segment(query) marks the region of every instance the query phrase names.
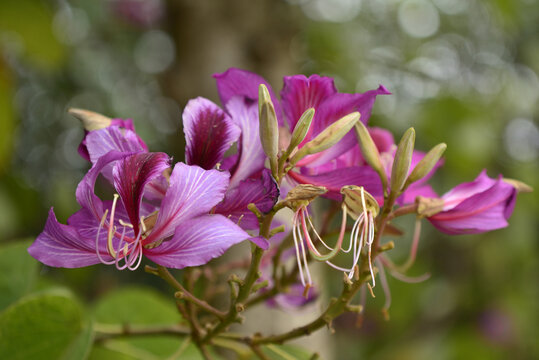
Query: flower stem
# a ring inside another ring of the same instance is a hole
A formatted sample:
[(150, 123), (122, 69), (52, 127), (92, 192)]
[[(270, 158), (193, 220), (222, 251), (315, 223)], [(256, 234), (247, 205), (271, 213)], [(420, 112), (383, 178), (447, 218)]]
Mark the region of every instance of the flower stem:
[(174, 277), (167, 268), (162, 266), (158, 265), (156, 269), (149, 266), (145, 267), (147, 272), (153, 273), (162, 278), (170, 285), (177, 290), (174, 296), (178, 299), (185, 300), (197, 306), (207, 312), (214, 315), (218, 318), (221, 319), (225, 317), (225, 313), (215, 308), (206, 302), (200, 299), (195, 296), (181, 285)]

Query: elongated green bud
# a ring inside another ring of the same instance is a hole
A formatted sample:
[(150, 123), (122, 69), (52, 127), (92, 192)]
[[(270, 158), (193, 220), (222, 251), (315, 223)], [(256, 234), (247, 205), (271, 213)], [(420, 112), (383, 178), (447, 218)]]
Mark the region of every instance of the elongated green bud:
[(68, 113), (72, 115), (81, 121), (85, 130), (90, 131), (102, 129), (110, 126), (112, 120), (105, 116), (94, 112), (82, 109), (73, 108), (68, 109)]
[(343, 117), (326, 128), (312, 140), (306, 144), (295, 154), (291, 160), (291, 164), (295, 164), (306, 155), (314, 154), (325, 150), (334, 145), (344, 137), (360, 119), (360, 112), (354, 112)]
[(356, 122), (355, 128), (359, 143), (363, 156), (368, 164), (377, 172), (381, 180), (383, 186), (384, 192), (387, 187), (387, 176), (384, 169), (380, 159), (380, 155), (378, 150), (368, 130), (362, 122)]
[(260, 84), (259, 89), (259, 132), (263, 150), (270, 161), (272, 173), (275, 177), (277, 173), (277, 160), (279, 136), (278, 122), (274, 107), (268, 89), (264, 84)]
[(296, 147), (300, 145), (305, 138), (311, 125), (313, 118), (315, 114), (315, 108), (308, 108), (302, 115), (298, 121), (294, 129), (292, 134), (290, 143), (286, 152), (289, 155)]
[(419, 162), (412, 171), (408, 177), (406, 181), (405, 188), (409, 185), (421, 179), (427, 175), (435, 166), (445, 151), (448, 146), (444, 143), (440, 143), (431, 149)]
[(415, 136), (415, 131), (413, 128), (409, 128), (404, 134), (400, 141), (396, 152), (392, 169), (390, 187), (392, 193), (396, 194), (400, 192), (404, 185), (407, 177), (411, 162), (414, 148)]
[(259, 118), (260, 124), (259, 128), (262, 145), (264, 151), (269, 158), (276, 157), (278, 152), (278, 122), (273, 104), (268, 90), (264, 84), (260, 84), (259, 89)]

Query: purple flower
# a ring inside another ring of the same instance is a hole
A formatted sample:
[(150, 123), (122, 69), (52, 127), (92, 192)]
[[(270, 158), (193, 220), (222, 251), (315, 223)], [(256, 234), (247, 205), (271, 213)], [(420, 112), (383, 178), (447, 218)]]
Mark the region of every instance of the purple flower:
[[(132, 119), (111, 119), (108, 127), (102, 129), (90, 131), (85, 130), (85, 135), (79, 146), (78, 151), (81, 156), (88, 161), (95, 162), (99, 156), (103, 155), (112, 150), (123, 151), (148, 151), (147, 146), (141, 138), (136, 134)], [(113, 129), (122, 130), (111, 133), (104, 129)]]
[[(233, 222), (221, 215), (209, 215), (210, 210), (222, 200), (229, 183), (229, 173), (213, 170), (205, 170), (200, 167), (177, 163), (171, 173), (167, 190), (157, 207), (143, 200), (145, 190), (148, 184), (163, 173), (169, 166), (169, 157), (163, 153), (131, 153), (111, 151), (99, 157), (90, 170), (78, 185), (76, 197), (82, 208), (69, 218), (67, 225), (60, 224), (51, 208), (45, 228), (29, 249), (29, 253), (38, 260), (49, 266), (73, 268), (86, 266), (98, 263), (115, 264), (118, 269), (136, 269), (140, 263), (143, 255), (160, 265), (175, 268), (201, 265), (220, 255), (231, 246), (248, 238), (248, 234)], [(112, 166), (113, 183), (116, 193), (113, 201), (103, 201), (94, 194), (94, 187), (98, 175)]]
[(494, 180), (488, 177), (484, 169), (473, 182), (465, 183), (459, 185), (441, 197), (443, 201), (443, 210), (427, 219), (442, 232), (449, 234), (467, 234), (480, 233), (505, 227), (509, 224), (507, 220), (513, 212), (517, 191), (514, 186), (503, 181), (501, 176)]
[[(353, 94), (339, 93), (336, 89), (332, 78), (313, 75), (307, 78), (303, 75), (297, 75), (285, 77), (280, 102), (270, 86), (262, 77), (246, 71), (232, 68), (221, 74), (215, 75), (220, 98), (224, 105), (239, 95), (248, 101), (256, 102), (258, 98), (258, 88), (260, 84), (266, 84), (275, 107), (282, 133), (291, 133), (304, 111), (311, 107), (315, 108), (315, 115), (307, 136), (300, 147), (311, 140), (328, 126), (342, 117), (355, 111), (360, 111), (362, 121), (366, 124), (370, 116), (373, 104), (377, 95), (389, 94), (388, 90), (381, 86), (376, 90)], [(306, 157), (297, 164), (299, 171), (289, 172), (289, 178), (295, 182), (327, 187), (328, 192), (325, 196), (336, 199), (340, 199), (340, 190), (342, 186), (353, 184), (362, 184), (370, 192), (375, 194), (375, 190), (368, 185), (376, 179), (376, 174), (368, 167), (354, 166), (334, 168), (327, 171), (328, 164), (333, 162), (342, 154), (357, 145), (357, 140), (354, 133), (350, 132), (338, 143), (329, 149)], [(289, 144), (281, 144), (284, 148)]]
[[(189, 101), (184, 110), (183, 117), (184, 132), (186, 139), (186, 163), (200, 166), (205, 169), (219, 168), (230, 172), (230, 183), (223, 202), (217, 205), (213, 212), (229, 217), (245, 229), (258, 229), (258, 221), (252, 212), (247, 209), (247, 204), (254, 203), (260, 211), (265, 212), (271, 210), (279, 195), (279, 190), (268, 169), (264, 167), (265, 157), (259, 137), (258, 104), (240, 97), (235, 97), (226, 102), (226, 112), (209, 100), (200, 97)], [(225, 152), (231, 148), (237, 142), (237, 150), (234, 154), (225, 156)]]

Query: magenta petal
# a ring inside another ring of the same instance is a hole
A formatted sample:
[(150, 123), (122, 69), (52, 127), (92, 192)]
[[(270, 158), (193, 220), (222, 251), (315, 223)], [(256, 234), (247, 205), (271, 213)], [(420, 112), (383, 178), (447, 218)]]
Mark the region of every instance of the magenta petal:
[[(71, 268), (75, 268), (87, 266), (99, 263), (100, 261), (96, 253), (95, 244), (95, 240), (82, 238), (77, 231), (75, 227), (61, 224), (59, 224), (51, 207), (44, 230), (37, 238), (33, 244), (29, 247), (28, 251), (32, 257), (49, 266)], [(110, 255), (105, 251), (101, 253), (102, 257), (106, 260), (111, 260)]]
[(251, 102), (258, 103), (259, 84), (263, 84), (267, 87), (274, 105), (279, 122), (280, 125), (282, 125), (280, 104), (271, 87), (265, 79), (255, 73), (235, 68), (231, 68), (223, 73), (213, 75), (217, 83), (217, 88), (222, 105), (225, 106), (228, 104), (229, 100), (236, 96), (239, 96), (247, 99)]
[(303, 75), (296, 75), (284, 77), (284, 84), (281, 95), (283, 111), (290, 127), (290, 129), (294, 129), (297, 122), (303, 113), (310, 107), (316, 108), (328, 97), (338, 92), (337, 91), (332, 78), (313, 75), (308, 78)]
[(186, 141), (186, 163), (190, 165), (197, 165), (208, 170), (213, 168), (216, 164), (222, 160), (223, 155), (240, 136), (240, 129), (232, 122), (227, 114), (212, 102), (201, 97), (188, 101), (183, 113), (183, 122)]
[[(357, 94), (337, 93), (323, 101), (316, 111), (312, 126), (313, 127), (311, 138), (313, 138), (334, 122), (347, 115), (353, 112), (357, 111), (361, 114), (360, 120), (366, 125), (369, 118), (377, 95), (385, 95), (390, 93), (386, 88), (381, 85), (378, 89)], [(308, 157), (298, 165), (304, 165), (308, 164), (312, 166), (322, 165), (326, 162), (334, 159), (347, 151), (357, 144), (357, 139), (353, 129), (340, 141), (330, 148), (318, 154)]]
[(226, 172), (221, 172), (217, 170), (205, 170), (197, 166), (191, 166), (181, 163), (176, 163), (174, 168), (170, 177), (169, 186), (161, 205), (155, 226), (149, 236), (145, 239), (145, 243), (149, 243), (172, 236), (175, 229), (183, 222), (191, 218), (207, 213), (222, 200), (229, 183), (229, 174)]
[(145, 255), (151, 260), (160, 265), (172, 268), (181, 268), (206, 264), (208, 261), (221, 255), (231, 246), (247, 239), (250, 237), (245, 231), (231, 221), (221, 215), (205, 215), (192, 219), (187, 219), (179, 223), (179, 226), (175, 230), (172, 239), (165, 241), (158, 246), (152, 249), (145, 249)]
[(314, 131), (314, 135), (318, 134), (328, 126), (342, 117), (351, 113), (357, 111), (361, 114), (360, 120), (366, 125), (370, 117), (375, 100), (377, 95), (384, 95), (391, 94), (384, 86), (380, 85), (378, 89), (368, 91), (364, 93), (356, 93), (352, 94), (344, 93), (338, 93), (324, 100), (317, 109), (317, 112), (313, 121)]
[(158, 176), (169, 166), (169, 158), (167, 154), (163, 153), (140, 153), (128, 157), (117, 162), (113, 168), (114, 185), (120, 197), (129, 216), (130, 222), (133, 225), (135, 233), (138, 234), (140, 219), (140, 215), (139, 210), (140, 208), (145, 185)]
[(97, 219), (100, 220), (103, 215), (103, 205), (101, 200), (94, 194), (94, 190), (96, 179), (105, 167), (115, 162), (131, 155), (130, 153), (124, 153), (112, 151), (100, 157), (84, 177), (78, 185), (76, 192), (76, 198), (81, 207), (88, 209), (93, 216)]
[(240, 127), (241, 131), (240, 145), (238, 150), (239, 154), (239, 160), (230, 171), (233, 174), (230, 180), (230, 187), (232, 188), (238, 185), (240, 181), (248, 178), (252, 175), (261, 171), (264, 167), (264, 163), (266, 157), (262, 148), (259, 132), (258, 107), (255, 103), (250, 104), (240, 97), (233, 97), (228, 103), (226, 107), (233, 121)]
[(325, 186), (329, 191), (323, 196), (335, 200), (341, 200), (342, 198), (340, 191), (343, 186), (352, 185), (362, 186), (373, 196), (378, 199), (383, 197), (383, 190), (378, 176), (374, 170), (367, 166), (355, 166), (336, 170), (316, 175), (307, 175), (289, 171), (288, 175), (295, 181), (301, 184), (310, 184), (318, 186)]
[[(430, 222), (441, 231), (450, 234), (467, 234), (480, 233), (508, 226), (507, 220), (510, 216), (514, 207), (516, 195), (516, 191), (514, 187), (504, 182), (500, 179), (496, 180), (488, 178), (484, 172), (473, 183), (459, 185), (459, 203), (448, 210), (443, 211), (429, 218)], [(464, 200), (462, 192), (467, 188), (469, 195)], [(494, 182), (490, 187), (484, 188), (489, 185), (487, 179)], [(444, 201), (446, 197), (444, 194)]]
[(489, 178), (485, 170), (483, 170), (473, 182), (463, 183), (457, 186), (442, 196), (444, 200), (444, 210), (451, 210), (463, 201), (471, 197), (476, 194), (480, 193), (487, 190), (493, 186), (497, 180)]
[[(109, 126), (109, 127), (102, 129), (89, 132), (84, 139), (92, 164), (95, 164), (100, 157), (111, 151), (134, 153), (137, 152), (147, 152), (148, 148), (147, 147), (134, 131), (116, 126)], [(103, 175), (111, 182), (113, 181), (112, 176), (112, 166), (107, 166), (103, 171)]]
[(246, 207), (253, 202), (261, 212), (266, 213), (272, 209), (279, 197), (279, 189), (269, 170), (264, 169), (260, 178), (252, 179), (247, 179), (240, 182), (238, 186), (230, 190), (226, 193), (224, 201), (215, 208), (215, 213), (221, 214), (230, 218), (233, 222), (238, 223), (244, 229), (258, 229), (259, 225), (257, 217)]
[(393, 145), (395, 144), (393, 134), (388, 130), (383, 128), (375, 127), (368, 127), (368, 131), (376, 146), (379, 152), (380, 153), (384, 153), (390, 151)]

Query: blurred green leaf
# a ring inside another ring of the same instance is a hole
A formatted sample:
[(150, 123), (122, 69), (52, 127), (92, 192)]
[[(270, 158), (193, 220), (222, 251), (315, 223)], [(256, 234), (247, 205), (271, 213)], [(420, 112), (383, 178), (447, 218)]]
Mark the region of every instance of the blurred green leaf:
[(177, 323), (182, 320), (175, 306), (175, 301), (173, 297), (167, 298), (150, 288), (136, 287), (127, 287), (111, 292), (102, 297), (95, 308), (95, 318), (97, 322), (112, 324), (166, 324)]
[(84, 359), (90, 349), (93, 338), (93, 333), (91, 329), (91, 324), (82, 307), (69, 293), (62, 291), (57, 291), (31, 296), (22, 299), (4, 311), (0, 316), (0, 358), (16, 360), (42, 359)]
[[(137, 339), (123, 340), (111, 340), (99, 345), (94, 346), (89, 356), (89, 360), (155, 360), (166, 359), (197, 360), (202, 360), (203, 358), (194, 344), (191, 343), (186, 346), (184, 344), (185, 339), (166, 337), (146, 337)], [(214, 355), (215, 360), (221, 358)]]
[(12, 83), (11, 79), (6, 67), (0, 57), (0, 119), (2, 119), (0, 122), (0, 174), (9, 162), (11, 155), (13, 143), (13, 134), (15, 126), (15, 118), (11, 99), (13, 94)]
[(297, 346), (291, 345), (278, 345), (270, 344), (272, 345), (263, 346), (262, 350), (270, 359), (275, 360), (293, 360), (291, 359), (301, 360), (306, 359), (304, 360), (312, 359), (313, 353), (306, 350)]
[(28, 254), (27, 249), (31, 243), (30, 239), (7, 244), (0, 247), (0, 310), (2, 310), (21, 297), (29, 292), (35, 281), (38, 263)]
[(37, 65), (48, 67), (53, 67), (60, 64), (64, 57), (64, 48), (57, 40), (54, 35), (52, 30), (53, 16), (51, 9), (44, 2), (36, 0), (3, 0), (0, 4), (0, 31), (6, 34), (5, 39), (13, 38), (13, 41), (20, 41), (23, 46), (24, 54)]

